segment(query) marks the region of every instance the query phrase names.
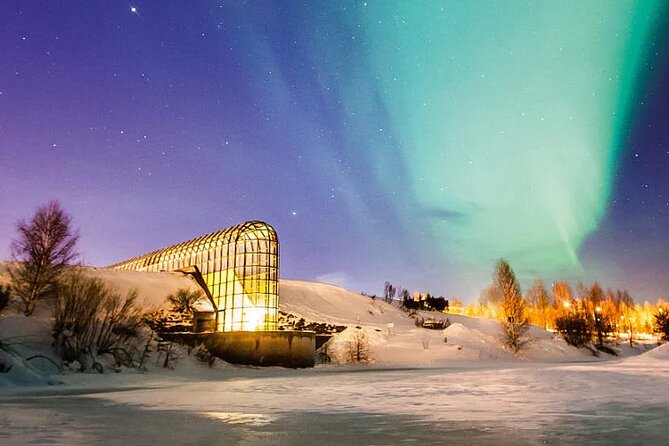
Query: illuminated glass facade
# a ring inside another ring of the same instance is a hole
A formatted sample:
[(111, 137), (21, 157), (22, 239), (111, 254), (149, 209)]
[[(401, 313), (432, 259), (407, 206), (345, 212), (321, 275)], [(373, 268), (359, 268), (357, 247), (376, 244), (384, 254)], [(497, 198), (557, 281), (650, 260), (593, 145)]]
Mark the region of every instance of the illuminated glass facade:
[(260, 221), (251, 221), (137, 257), (111, 266), (116, 269), (140, 271), (194, 271), (201, 284), (205, 284), (212, 302), (215, 306), (215, 326), (217, 331), (237, 331), (276, 330), (278, 314), (278, 289), (279, 243), (275, 230), (269, 225)]

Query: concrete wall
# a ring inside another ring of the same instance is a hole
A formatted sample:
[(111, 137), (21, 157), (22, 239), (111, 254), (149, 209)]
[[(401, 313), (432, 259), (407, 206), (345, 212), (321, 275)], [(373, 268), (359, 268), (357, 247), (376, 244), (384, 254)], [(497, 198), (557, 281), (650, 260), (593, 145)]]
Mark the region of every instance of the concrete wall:
[(315, 332), (291, 331), (237, 331), (233, 332), (215, 332), (211, 333), (179, 334), (175, 333), (162, 335), (166, 339), (194, 346), (202, 342), (212, 354), (230, 363), (261, 366), (280, 366), (292, 368), (299, 368), (312, 367), (316, 364), (315, 337)]
[(279, 366), (295, 368), (313, 367), (316, 361), (315, 344), (315, 334), (311, 332), (283, 331), (265, 331), (247, 332), (240, 331), (236, 332), (221, 332), (208, 334), (205, 340), (205, 346), (215, 355), (231, 363), (264, 366)]

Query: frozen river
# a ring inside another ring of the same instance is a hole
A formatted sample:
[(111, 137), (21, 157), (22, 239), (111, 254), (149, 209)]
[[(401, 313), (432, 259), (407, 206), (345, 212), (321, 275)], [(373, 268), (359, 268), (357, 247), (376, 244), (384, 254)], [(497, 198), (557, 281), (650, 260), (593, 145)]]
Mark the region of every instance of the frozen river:
[[(200, 378), (141, 375), (97, 377), (96, 381), (46, 388), (46, 393), (37, 389), (15, 390), (2, 397), (0, 404), (0, 444), (171, 444), (213, 445), (386, 444), (553, 444), (669, 444), (669, 360), (635, 358), (617, 362), (558, 365), (514, 364), (438, 369), (394, 370), (361, 370), (323, 369), (294, 371), (280, 370), (241, 371), (234, 376), (222, 369)], [(110, 385), (101, 389), (102, 382)]]

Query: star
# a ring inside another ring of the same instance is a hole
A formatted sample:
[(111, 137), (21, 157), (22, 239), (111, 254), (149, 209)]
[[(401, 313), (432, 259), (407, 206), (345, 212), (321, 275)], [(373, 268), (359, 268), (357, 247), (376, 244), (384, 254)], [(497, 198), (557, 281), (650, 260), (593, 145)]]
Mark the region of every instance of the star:
[(135, 6), (131, 4), (130, 7), (130, 12), (133, 14), (137, 15), (140, 19), (142, 18), (138, 10)]

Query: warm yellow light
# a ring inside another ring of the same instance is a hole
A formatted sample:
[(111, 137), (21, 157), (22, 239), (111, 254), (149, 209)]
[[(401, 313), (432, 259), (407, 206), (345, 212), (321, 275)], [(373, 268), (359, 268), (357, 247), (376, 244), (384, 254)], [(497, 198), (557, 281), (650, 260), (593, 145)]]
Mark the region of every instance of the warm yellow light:
[(265, 308), (259, 307), (253, 307), (245, 309), (245, 316), (243, 325), (242, 329), (246, 331), (255, 331), (263, 327), (266, 312)]
[(563, 304), (564, 308), (569, 308), (571, 305), (572, 304), (568, 301), (564, 301)]
[(601, 307), (597, 306), (595, 309), (595, 311), (599, 313), (600, 311), (601, 313)]

